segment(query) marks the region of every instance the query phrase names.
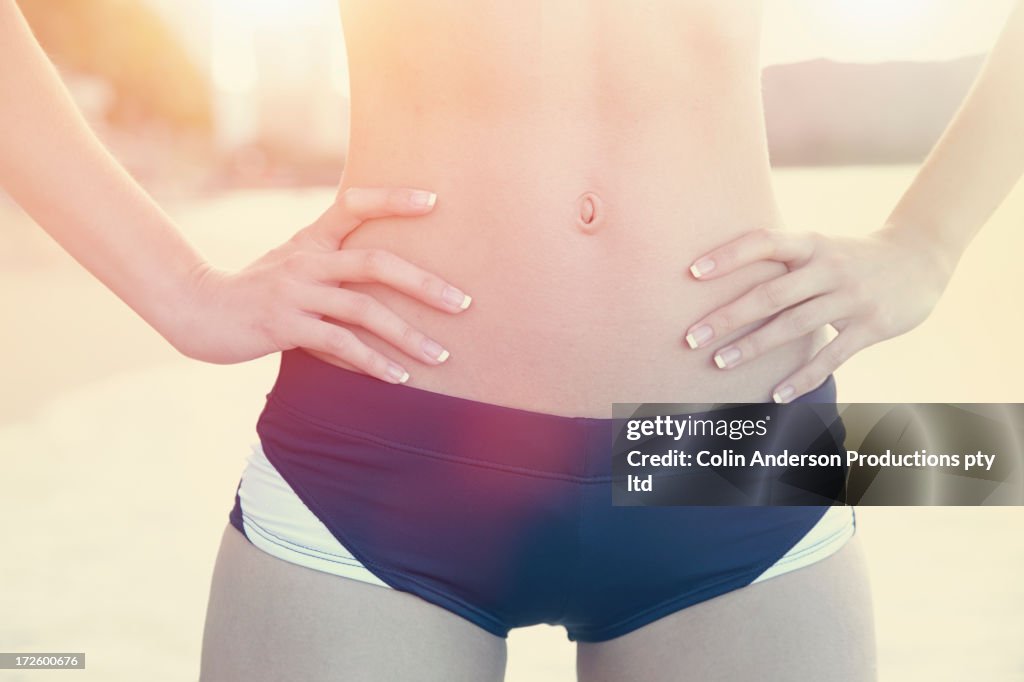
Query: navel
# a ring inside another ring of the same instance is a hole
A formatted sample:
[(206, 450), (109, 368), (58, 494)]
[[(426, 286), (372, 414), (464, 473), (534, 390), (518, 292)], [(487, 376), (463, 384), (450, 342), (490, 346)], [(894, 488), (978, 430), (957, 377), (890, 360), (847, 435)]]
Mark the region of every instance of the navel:
[(588, 191), (580, 195), (575, 202), (576, 206), (576, 223), (578, 228), (583, 232), (587, 234), (593, 234), (603, 225), (605, 212), (602, 201), (598, 195)]

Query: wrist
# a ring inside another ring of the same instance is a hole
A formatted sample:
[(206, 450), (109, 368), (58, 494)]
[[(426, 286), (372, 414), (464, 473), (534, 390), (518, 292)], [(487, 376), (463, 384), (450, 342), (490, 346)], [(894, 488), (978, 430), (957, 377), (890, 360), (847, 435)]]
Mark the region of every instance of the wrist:
[(157, 330), (173, 347), (187, 357), (197, 358), (196, 343), (211, 317), (210, 312), (215, 306), (214, 292), (216, 283), (223, 273), (205, 261), (200, 261), (188, 269), (179, 289), (171, 298), (165, 310), (165, 316)]
[(880, 238), (905, 249), (909, 252), (922, 258), (928, 267), (945, 286), (955, 270), (963, 253), (963, 246), (944, 238), (944, 232), (935, 225), (927, 225), (921, 222), (896, 220), (891, 218), (875, 234)]

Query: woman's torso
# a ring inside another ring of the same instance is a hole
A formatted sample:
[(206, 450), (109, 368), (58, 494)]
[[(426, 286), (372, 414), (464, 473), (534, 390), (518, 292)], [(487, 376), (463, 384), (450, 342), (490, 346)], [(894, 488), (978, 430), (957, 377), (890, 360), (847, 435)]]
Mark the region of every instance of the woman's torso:
[[(761, 101), (759, 55), (760, 7), (745, 0), (688, 0), (623, 3), (611, 0), (464, 3), (459, 0), (343, 0), (341, 7), (351, 82), (351, 129), (342, 186), (417, 186), (438, 192), (436, 208), (426, 217), (369, 220), (346, 240), (345, 248), (385, 248), (442, 276), (474, 297), (471, 308), (458, 316), (440, 312), (380, 285), (358, 284), (446, 347), (452, 357), (440, 367), (418, 363), (366, 332), (355, 330), (366, 342), (398, 359), (411, 372), (410, 386), (491, 403), (564, 415), (606, 416), (612, 402), (767, 400), (774, 385), (809, 357), (821, 341), (807, 336), (747, 365), (723, 372), (710, 358), (719, 343), (694, 352), (682, 342), (686, 329), (703, 315), (785, 269), (781, 264), (762, 263), (718, 281), (698, 283), (687, 274), (690, 262), (710, 248), (756, 228), (781, 226), (772, 191)], [(579, 198), (588, 191), (598, 199), (590, 225), (581, 220)]]

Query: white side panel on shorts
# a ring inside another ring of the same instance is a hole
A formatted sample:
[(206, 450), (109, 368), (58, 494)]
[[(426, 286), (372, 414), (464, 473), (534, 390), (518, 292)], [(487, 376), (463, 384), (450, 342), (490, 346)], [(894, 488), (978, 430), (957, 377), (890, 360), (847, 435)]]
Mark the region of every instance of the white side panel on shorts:
[(779, 560), (755, 579), (755, 583), (814, 563), (827, 557), (839, 550), (855, 533), (855, 514), (852, 506), (831, 506), (812, 529)]
[(254, 545), (271, 555), (292, 563), (335, 575), (390, 588), (366, 568), (335, 538), (321, 521), (306, 506), (266, 457), (260, 444), (254, 443), (241, 478), (241, 484), (238, 493), (246, 535)]

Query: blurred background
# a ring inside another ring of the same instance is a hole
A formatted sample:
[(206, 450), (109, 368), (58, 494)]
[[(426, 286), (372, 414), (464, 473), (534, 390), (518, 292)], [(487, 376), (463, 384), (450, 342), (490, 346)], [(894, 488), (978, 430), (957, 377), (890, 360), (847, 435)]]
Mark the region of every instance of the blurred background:
[[(139, 179), (153, 186), (203, 189), (231, 187), (334, 184), (339, 177), (346, 148), (348, 87), (344, 44), (335, 0), (20, 0), (20, 4), (40, 42), (55, 61), (91, 123)], [(774, 163), (779, 166), (912, 162), (921, 159), (948, 121), (973, 78), (1010, 5), (1010, 0), (988, 0), (984, 3), (912, 0), (768, 0), (763, 56), (766, 66), (764, 90)]]
[[(182, 358), (0, 194), (0, 387), (0, 537), (8, 538), (0, 560), (0, 651), (87, 651), (89, 668), (79, 677), (98, 680), (195, 680), (209, 581), (216, 550), (262, 404), (278, 367), (275, 357), (235, 366), (206, 365)], [(18, 0), (25, 14), (94, 128), (139, 181), (155, 194), (195, 245), (221, 268), (241, 267), (316, 217), (331, 199), (345, 160), (348, 88), (344, 45), (334, 0)], [(1011, 0), (767, 0), (763, 49), (765, 106), (779, 202), (793, 226), (838, 234), (863, 234), (881, 223), (963, 97), (1011, 7)], [(882, 680), (1024, 680), (1024, 541), (1022, 509), (859, 508), (859, 526), (872, 570)], [(837, 373), (841, 401), (944, 401), (1024, 402), (1024, 367), (1017, 350), (1024, 319), (1007, 301), (1021, 293), (1018, 259), (1024, 251), (1024, 192), (1019, 186), (972, 246), (934, 316), (913, 333), (862, 352)], [(572, 649), (561, 629), (542, 626), (512, 633), (508, 680), (537, 682), (573, 679)], [(47, 679), (67, 672), (0, 673), (0, 680)]]

